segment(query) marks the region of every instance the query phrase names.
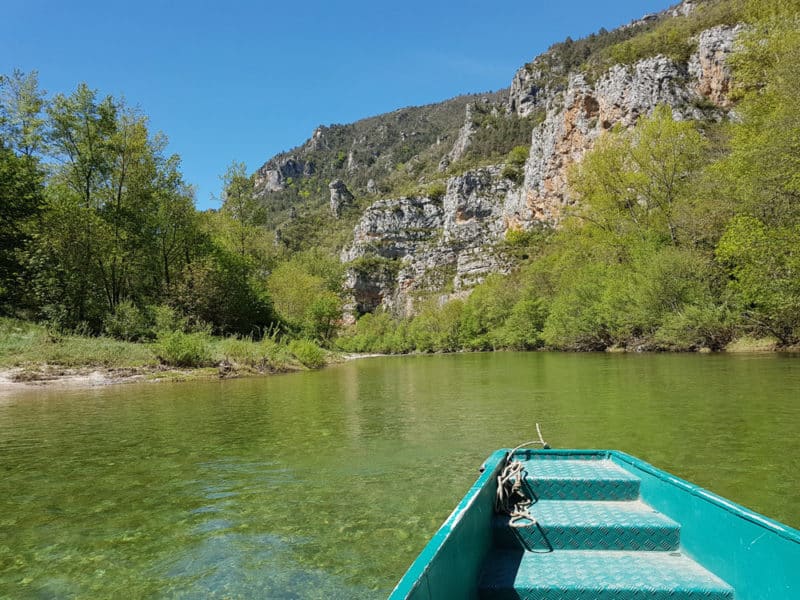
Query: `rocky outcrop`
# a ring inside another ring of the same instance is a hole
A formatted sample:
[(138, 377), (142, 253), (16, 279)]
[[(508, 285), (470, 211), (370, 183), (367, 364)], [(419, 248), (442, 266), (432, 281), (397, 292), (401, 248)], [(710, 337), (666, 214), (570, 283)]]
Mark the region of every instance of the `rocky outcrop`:
[(726, 60), (734, 49), (736, 38), (745, 28), (741, 25), (735, 26), (718, 26), (705, 31), (700, 34), (698, 40), (698, 50), (689, 60), (688, 71), (694, 81), (694, 91), (705, 97), (718, 106), (727, 108), (730, 104), (729, 95), (731, 80), (731, 72)]
[(648, 114), (659, 104), (666, 104), (672, 106), (678, 114), (686, 118), (702, 118), (703, 114), (689, 103), (696, 95), (686, 84), (688, 73), (685, 66), (661, 55), (642, 60), (630, 66), (615, 65), (597, 83), (592, 93), (597, 101), (599, 125), (605, 130), (618, 123), (626, 127), (632, 126), (640, 116)]
[(286, 189), (288, 179), (311, 175), (314, 171), (314, 167), (313, 163), (303, 161), (295, 157), (288, 157), (276, 162), (271, 161), (266, 164), (256, 171), (254, 184), (257, 192), (261, 194), (268, 192), (280, 191)]
[(346, 208), (353, 205), (355, 198), (341, 179), (335, 179), (329, 183), (330, 199), (330, 208), (332, 216), (338, 219)]
[(592, 86), (579, 74), (572, 75), (555, 108), (550, 110), (544, 122), (534, 130), (528, 160), (525, 167), (525, 179), (513, 224), (525, 229), (538, 220), (557, 226), (565, 208), (571, 201), (567, 187), (568, 167), (582, 159), (600, 134), (616, 125), (632, 127), (640, 116), (651, 113), (656, 106), (663, 104), (671, 106), (676, 119), (717, 119), (722, 116), (713, 106), (726, 107), (731, 75), (725, 66), (725, 57), (732, 51), (734, 39), (740, 28), (716, 28), (701, 34), (698, 52), (686, 66), (663, 56), (648, 58), (629, 66), (615, 65)]
[(509, 93), (508, 107), (511, 112), (523, 117), (530, 115), (538, 110), (546, 110), (558, 92), (555, 86), (546, 84), (548, 80), (544, 75), (540, 57), (517, 71), (512, 81)]
[(456, 161), (463, 157), (470, 145), (473, 137), (477, 130), (474, 120), (473, 113), (473, 103), (468, 103), (465, 112), (465, 121), (459, 131), (456, 139), (452, 148), (441, 160), (438, 166), (439, 172), (444, 172), (451, 163)]
[(387, 281), (385, 262), (375, 262), (375, 272), (371, 274), (362, 268), (350, 270), (348, 288), (352, 295), (350, 306), (360, 311), (381, 306), (402, 315), (413, 313), (415, 298), (422, 293), (446, 288), (458, 295), (480, 282), (491, 272), (507, 272), (511, 264), (496, 247), (507, 229), (506, 199), (516, 191), (513, 182), (501, 176), (501, 166), (474, 170), (448, 180), (446, 193), (439, 199), (421, 197), (380, 200), (368, 208), (354, 230), (354, 243), (342, 253), (342, 261), (350, 263), (372, 257), (397, 262), (392, 282)]

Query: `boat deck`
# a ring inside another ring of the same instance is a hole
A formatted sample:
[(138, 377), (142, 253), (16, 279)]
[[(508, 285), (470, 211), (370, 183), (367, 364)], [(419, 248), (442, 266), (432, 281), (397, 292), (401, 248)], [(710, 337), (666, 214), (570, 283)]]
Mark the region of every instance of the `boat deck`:
[(675, 600), (725, 600), (734, 598), (734, 588), (683, 553), (680, 544), (680, 524), (658, 512), (640, 499), (639, 478), (608, 459), (589, 455), (582, 457), (523, 460), (526, 473), (525, 490), (534, 501), (530, 511), (538, 521), (534, 527), (511, 529), (507, 517), (497, 516), (493, 522), (493, 548), (483, 566), (479, 586), (479, 597), (484, 600), (522, 599), (529, 600), (612, 600), (666, 599)]

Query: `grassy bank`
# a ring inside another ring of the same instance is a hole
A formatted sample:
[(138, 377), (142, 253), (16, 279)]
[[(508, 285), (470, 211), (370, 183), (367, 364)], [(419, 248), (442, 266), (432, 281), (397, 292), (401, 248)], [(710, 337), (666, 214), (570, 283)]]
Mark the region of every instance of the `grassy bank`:
[(0, 317), (0, 369), (7, 371), (7, 378), (13, 381), (31, 381), (51, 379), (61, 376), (98, 371), (107, 373), (110, 379), (123, 379), (134, 375), (154, 378), (195, 377), (231, 377), (241, 375), (275, 373), (319, 368), (330, 362), (337, 361), (338, 357), (307, 340), (278, 341), (268, 338), (258, 341), (233, 337), (221, 338), (202, 333), (164, 332), (153, 342), (127, 342), (103, 336), (84, 336), (58, 333), (38, 324)]

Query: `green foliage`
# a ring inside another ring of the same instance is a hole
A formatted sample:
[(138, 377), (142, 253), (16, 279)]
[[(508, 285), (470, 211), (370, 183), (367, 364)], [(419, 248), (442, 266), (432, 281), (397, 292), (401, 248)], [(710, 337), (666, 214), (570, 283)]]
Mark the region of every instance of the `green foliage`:
[(180, 367), (197, 367), (210, 366), (212, 362), (212, 356), (211, 341), (208, 335), (204, 333), (185, 333), (178, 331), (162, 333), (158, 339), (156, 354), (159, 360), (165, 365)]
[(530, 149), (528, 145), (514, 147), (506, 158), (506, 162), (501, 172), (501, 176), (509, 179), (517, 183), (521, 183), (524, 177), (524, 167), (528, 157)]
[(661, 348), (682, 351), (695, 350), (705, 348), (716, 351), (724, 349), (733, 339), (736, 329), (732, 315), (726, 307), (712, 304), (693, 304), (680, 311), (669, 316), (655, 334), (654, 341)]
[(0, 74), (0, 131), (3, 145), (8, 145), (16, 154), (31, 159), (45, 150), (46, 142), (45, 120), (42, 115), (46, 103), (45, 92), (39, 88), (37, 71), (26, 73), (16, 69), (10, 76)]
[(309, 340), (301, 339), (290, 341), (288, 348), (291, 353), (305, 366), (310, 369), (317, 369), (322, 367), (326, 364), (325, 351), (313, 342)]
[(246, 259), (218, 249), (215, 253), (196, 260), (186, 267), (181, 278), (173, 287), (168, 300), (186, 319), (189, 325), (210, 325), (214, 333), (222, 335), (231, 334), (251, 335), (258, 338), (276, 321), (270, 298), (251, 278)]
[[(729, 183), (728, 191), (737, 202), (740, 211), (755, 217), (769, 225), (800, 222), (800, 114), (796, 99), (798, 81), (800, 81), (800, 10), (795, 5), (794, 12), (779, 10), (780, 6), (794, 6), (792, 2), (785, 3), (767, 2), (762, 8), (768, 16), (766, 20), (756, 25), (752, 31), (744, 36), (744, 51), (735, 56), (734, 67), (742, 100), (736, 108), (742, 119), (733, 125), (730, 156), (721, 162), (719, 176)], [(765, 10), (771, 5), (772, 11)]]
[(341, 299), (337, 294), (326, 290), (314, 298), (304, 315), (304, 323), (303, 332), (307, 337), (324, 342), (328, 342), (333, 338), (342, 315), (343, 307)]
[(505, 108), (483, 103), (476, 103), (473, 108), (473, 118), (475, 131), (471, 138), (464, 158), (465, 166), (475, 161), (494, 163), (499, 162), (502, 158), (514, 152), (514, 148), (529, 147), (533, 128), (543, 121), (544, 113), (537, 113), (524, 117), (505, 112)]
[(214, 354), (227, 365), (238, 370), (254, 369), (258, 372), (282, 372), (287, 370), (294, 364), (295, 360), (286, 344), (278, 342), (270, 337), (265, 337), (258, 342), (249, 337), (228, 337), (216, 341), (213, 346)]
[(349, 263), (349, 267), (365, 278), (372, 279), (377, 279), (382, 278), (386, 280), (394, 279), (399, 271), (400, 267), (399, 261), (386, 258), (382, 256), (369, 254), (359, 257)]
[(627, 38), (605, 46), (591, 56), (584, 67), (594, 78), (615, 64), (630, 65), (640, 60), (658, 55), (663, 55), (679, 63), (686, 63), (695, 48), (697, 35), (702, 31), (721, 24), (733, 25), (742, 22), (745, 12), (745, 0), (710, 0), (697, 5), (691, 13), (685, 16), (657, 19), (641, 25), (635, 35), (617, 30), (614, 35), (621, 35)]
[(503, 326), (506, 318), (511, 312), (516, 300), (516, 290), (508, 284), (507, 278), (495, 275), (488, 277), (483, 284), (475, 288), (473, 292), (464, 303), (460, 321), (460, 334), (464, 346), (471, 349), (482, 350), (494, 349), (496, 347), (495, 330)]
[(674, 121), (671, 108), (663, 105), (656, 108), (650, 117), (642, 118), (634, 129), (624, 132), (616, 131), (599, 138), (595, 149), (570, 172), (570, 188), (581, 201), (581, 208), (577, 214), (611, 244), (625, 244), (627, 239), (634, 237), (644, 239), (651, 238), (674, 244), (679, 243), (683, 232), (679, 228), (682, 213), (686, 211), (697, 179), (705, 162), (707, 143), (697, 130), (694, 122)]
[(115, 308), (115, 311), (108, 316), (105, 321), (105, 329), (107, 334), (115, 338), (127, 341), (140, 341), (154, 338), (153, 323), (152, 317), (129, 300), (121, 301)]
[(376, 352), (392, 354), (405, 353), (413, 350), (414, 346), (408, 336), (407, 321), (394, 319), (388, 312), (380, 310), (373, 313), (368, 313), (361, 316), (353, 328), (342, 335), (337, 341), (337, 346), (343, 350), (351, 352)]
[(543, 343), (542, 333), (547, 315), (547, 310), (544, 303), (540, 298), (524, 296), (513, 305), (510, 313), (501, 326), (492, 332), (493, 347), (517, 350), (530, 350), (540, 347)]
[(463, 301), (455, 300), (440, 306), (433, 301), (426, 303), (409, 325), (408, 335), (413, 341), (415, 349), (421, 352), (451, 352), (461, 349), (461, 319), (464, 306)]
[(560, 290), (550, 305), (548, 317), (542, 332), (542, 338), (546, 344), (556, 348), (578, 350), (600, 350), (609, 346), (612, 342), (602, 300), (607, 276), (607, 269), (604, 265), (588, 263), (570, 274), (570, 285)]
[(759, 335), (769, 333), (785, 344), (797, 343), (800, 339), (800, 257), (796, 249), (800, 246), (800, 225), (788, 226), (769, 226), (753, 217), (739, 216), (731, 221), (721, 239), (717, 249), (717, 256), (731, 275), (728, 286), (732, 301), (747, 320), (749, 332)]
[(43, 195), (42, 174), (36, 160), (28, 157), (15, 155), (11, 149), (5, 147), (0, 139), (0, 312), (12, 313), (14, 307), (21, 307), (31, 300), (24, 295), (22, 281), (25, 275), (25, 263), (22, 253), (30, 241), (33, 220), (40, 212)]
[(242, 258), (258, 256), (257, 243), (253, 241), (263, 237), (259, 227), (264, 224), (265, 216), (264, 204), (255, 195), (253, 183), (246, 173), (246, 167), (244, 163), (232, 162), (223, 177), (223, 201), (221, 211), (222, 215), (228, 218), (230, 223), (230, 235), (233, 247)]
[(429, 198), (433, 200), (439, 200), (443, 198), (446, 192), (447, 188), (445, 182), (441, 180), (437, 180), (430, 184), (427, 189), (425, 195)]
[(338, 261), (317, 251), (311, 251), (298, 254), (277, 266), (270, 275), (267, 282), (267, 288), (274, 302), (276, 312), (293, 330), (320, 341), (327, 342), (333, 337), (342, 313), (342, 301), (340, 296), (343, 276), (343, 267)]

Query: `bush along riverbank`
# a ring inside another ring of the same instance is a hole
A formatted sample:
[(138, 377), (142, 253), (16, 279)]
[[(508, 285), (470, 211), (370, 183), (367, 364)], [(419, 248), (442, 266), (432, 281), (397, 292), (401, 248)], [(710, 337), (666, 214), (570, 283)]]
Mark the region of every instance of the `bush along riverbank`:
[(126, 341), (104, 336), (85, 336), (74, 334), (60, 334), (45, 326), (15, 319), (0, 318), (0, 384), (58, 382), (94, 385), (135, 380), (180, 380), (192, 378), (224, 378), (318, 369), (327, 364), (342, 360), (340, 355), (325, 349), (310, 340), (288, 340), (265, 337), (260, 340), (243, 337), (215, 337), (206, 332), (163, 331), (149, 341)]

